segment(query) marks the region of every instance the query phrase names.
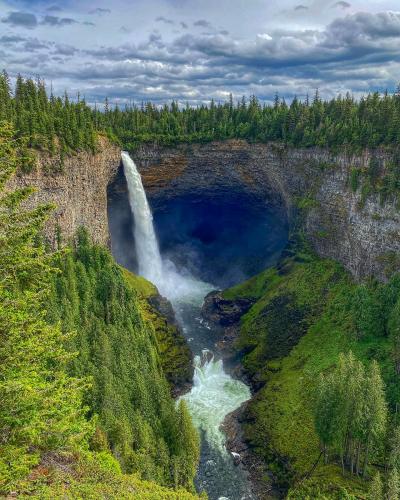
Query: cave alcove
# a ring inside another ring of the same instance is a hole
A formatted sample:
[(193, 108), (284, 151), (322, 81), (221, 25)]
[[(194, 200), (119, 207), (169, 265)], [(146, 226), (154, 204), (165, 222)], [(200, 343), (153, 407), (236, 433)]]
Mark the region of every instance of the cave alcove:
[[(284, 203), (277, 194), (273, 199), (238, 189), (233, 192), (226, 190), (193, 193), (189, 192), (163, 198), (162, 193), (148, 194), (149, 203), (152, 209), (155, 229), (163, 258), (171, 260), (179, 270), (184, 268), (197, 278), (223, 288), (239, 283), (276, 262), (288, 240), (288, 223)], [(108, 189), (108, 214), (112, 252), (118, 263), (135, 272), (137, 267), (133, 234), (134, 221), (130, 210), (127, 186), (122, 167)]]

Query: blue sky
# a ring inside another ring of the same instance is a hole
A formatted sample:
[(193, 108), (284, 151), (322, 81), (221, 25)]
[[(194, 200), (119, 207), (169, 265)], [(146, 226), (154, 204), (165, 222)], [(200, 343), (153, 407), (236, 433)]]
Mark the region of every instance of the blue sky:
[(103, 101), (106, 95), (112, 102), (152, 100), (160, 103), (175, 99), (194, 104), (214, 99), (223, 100), (231, 93), (237, 98), (243, 95), (255, 94), (265, 101), (271, 100), (276, 92), (289, 99), (295, 95), (302, 96), (318, 87), (325, 98), (349, 91), (358, 96), (370, 90), (393, 90), (400, 79), (400, 0), (148, 0), (103, 0), (96, 2), (84, 0), (0, 0), (0, 68), (5, 68), (11, 75), (42, 76), (59, 94), (67, 90), (72, 97), (79, 91), (91, 103)]

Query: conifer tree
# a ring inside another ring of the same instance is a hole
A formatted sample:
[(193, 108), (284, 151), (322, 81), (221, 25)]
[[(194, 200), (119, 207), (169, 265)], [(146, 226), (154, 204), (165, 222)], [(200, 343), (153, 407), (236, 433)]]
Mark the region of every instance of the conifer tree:
[(384, 491), (380, 473), (378, 473), (380, 472), (376, 473), (372, 481), (371, 482), (367, 497), (367, 500), (384, 500)]
[(393, 468), (389, 473), (388, 475), (386, 491), (386, 499), (389, 500), (399, 500), (400, 490), (399, 474), (396, 468)]
[(43, 451), (69, 449), (83, 445), (91, 430), (91, 425), (85, 420), (82, 399), (83, 384), (80, 380), (67, 376), (65, 369), (69, 356), (64, 348), (65, 337), (58, 326), (49, 326), (46, 321), (46, 304), (54, 270), (51, 264), (52, 255), (46, 254), (40, 243), (39, 233), (49, 213), (51, 206), (40, 206), (32, 210), (22, 208), (22, 203), (33, 190), (26, 188), (10, 192), (4, 190), (5, 184), (15, 170), (18, 158), (12, 128), (1, 124), (0, 130), (0, 376), (0, 491), (7, 491), (13, 481), (27, 474), (30, 468), (38, 462)]

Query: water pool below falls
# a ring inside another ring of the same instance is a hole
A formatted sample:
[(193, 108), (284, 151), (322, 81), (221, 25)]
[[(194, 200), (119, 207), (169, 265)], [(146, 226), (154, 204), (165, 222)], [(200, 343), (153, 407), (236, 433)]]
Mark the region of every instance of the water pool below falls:
[(226, 415), (238, 408), (241, 404), (250, 398), (249, 388), (242, 382), (234, 379), (224, 371), (223, 362), (212, 352), (215, 348), (216, 332), (201, 320), (200, 314), (204, 296), (215, 287), (210, 284), (197, 280), (187, 273), (177, 270), (171, 261), (162, 261), (153, 225), (152, 216), (140, 176), (133, 161), (125, 151), (122, 157), (129, 193), (130, 204), (135, 224), (135, 244), (138, 257), (139, 273), (156, 284), (161, 294), (170, 299), (178, 320), (194, 354), (195, 369), (193, 386), (190, 392), (183, 396), (186, 401), (194, 423), (201, 435), (201, 458), (195, 482), (199, 492), (206, 491), (210, 500), (226, 499), (233, 500), (249, 500), (253, 498), (246, 474), (240, 467), (235, 465), (232, 456), (225, 447), (225, 437), (220, 428)]

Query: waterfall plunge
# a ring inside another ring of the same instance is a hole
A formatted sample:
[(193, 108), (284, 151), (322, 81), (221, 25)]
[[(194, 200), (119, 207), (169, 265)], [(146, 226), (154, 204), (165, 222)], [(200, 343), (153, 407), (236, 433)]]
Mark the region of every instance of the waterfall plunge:
[(134, 235), (139, 269), (139, 274), (159, 286), (161, 285), (163, 273), (162, 268), (162, 262), (157, 240), (153, 225), (152, 214), (147, 199), (140, 175), (133, 160), (130, 157), (128, 153), (124, 151), (122, 154), (122, 160), (129, 193), (129, 200), (135, 223)]
[[(201, 354), (195, 357), (195, 367), (194, 384), (191, 391), (182, 397), (186, 400), (194, 422), (198, 429), (203, 431), (211, 449), (206, 462), (201, 464), (198, 481), (201, 489), (205, 489), (210, 494), (209, 499), (249, 499), (253, 498), (242, 472), (234, 466), (224, 445), (225, 438), (220, 428), (226, 414), (234, 410), (250, 397), (249, 388), (241, 382), (233, 379), (223, 371), (222, 360), (216, 360), (210, 351), (204, 349)], [(122, 160), (128, 187), (130, 204), (135, 223), (134, 235), (139, 269), (139, 273), (157, 286), (161, 294), (170, 299), (184, 331), (188, 337), (207, 334), (209, 336), (208, 327), (200, 320), (199, 315), (204, 296), (216, 287), (197, 280), (182, 269), (179, 273), (172, 262), (162, 260), (153, 225), (153, 219), (140, 176), (135, 164), (127, 152), (122, 152)], [(189, 307), (194, 316), (189, 324), (181, 316), (183, 309)]]
[(184, 297), (186, 301), (198, 301), (215, 287), (197, 280), (184, 270), (177, 271), (174, 264), (168, 260), (162, 260), (153, 224), (153, 219), (141, 178), (136, 166), (128, 153), (124, 151), (121, 155), (128, 187), (130, 205), (135, 223), (134, 236), (138, 265), (138, 273), (156, 285), (162, 295), (173, 301)]

